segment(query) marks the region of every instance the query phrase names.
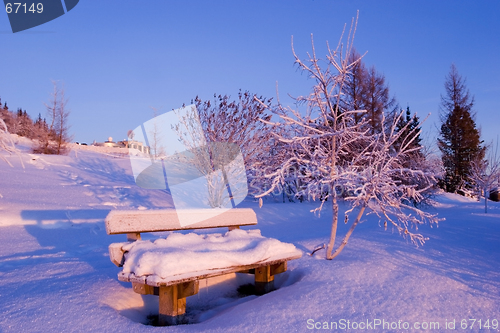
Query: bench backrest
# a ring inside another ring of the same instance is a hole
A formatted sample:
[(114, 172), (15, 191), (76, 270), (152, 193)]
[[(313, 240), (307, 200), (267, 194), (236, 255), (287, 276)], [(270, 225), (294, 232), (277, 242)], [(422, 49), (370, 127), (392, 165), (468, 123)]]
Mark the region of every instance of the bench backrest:
[[(192, 217), (194, 221), (203, 221), (182, 226), (178, 217), (178, 211), (173, 209), (159, 210), (147, 210), (143, 211), (119, 210), (111, 211), (107, 216), (105, 220), (107, 234), (137, 234), (145, 232), (167, 231), (210, 228), (225, 227), (234, 228), (245, 225), (257, 225), (257, 218), (255, 213), (252, 209), (246, 208), (239, 208), (235, 209), (230, 209), (221, 214), (213, 216), (214, 210), (206, 209), (181, 210), (183, 218)], [(200, 217), (214, 216), (203, 220)]]

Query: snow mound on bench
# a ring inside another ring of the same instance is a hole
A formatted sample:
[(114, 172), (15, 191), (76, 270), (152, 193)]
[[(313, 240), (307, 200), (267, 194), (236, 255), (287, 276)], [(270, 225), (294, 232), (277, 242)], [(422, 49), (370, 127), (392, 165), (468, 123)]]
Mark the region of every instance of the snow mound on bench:
[(193, 233), (186, 234), (172, 233), (166, 238), (161, 238), (154, 241), (139, 241), (123, 246), (122, 250), (129, 251), (125, 255), (125, 262), (123, 266), (123, 273), (133, 273), (137, 276), (145, 276), (154, 275), (164, 278), (181, 274), (206, 270), (252, 264), (282, 255), (300, 255), (301, 251), (292, 244), (282, 242), (278, 240), (261, 236), (260, 230), (244, 230), (236, 229), (223, 234), (209, 234), (201, 235)]

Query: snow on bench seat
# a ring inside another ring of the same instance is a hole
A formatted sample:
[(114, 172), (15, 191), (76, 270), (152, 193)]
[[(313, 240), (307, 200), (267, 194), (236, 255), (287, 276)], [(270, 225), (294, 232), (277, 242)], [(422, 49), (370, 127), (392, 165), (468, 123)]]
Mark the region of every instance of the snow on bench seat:
[(155, 275), (145, 276), (137, 276), (133, 273), (124, 273), (123, 271), (118, 274), (118, 280), (124, 282), (140, 283), (154, 287), (177, 285), (182, 283), (189, 282), (232, 273), (238, 273), (247, 272), (260, 267), (271, 266), (276, 266), (276, 268), (269, 273), (273, 275), (283, 272), (287, 270), (287, 261), (300, 258), (302, 256), (296, 253), (292, 253), (281, 257), (276, 256), (264, 261), (248, 265), (236, 266), (194, 272), (190, 272), (173, 276), (166, 278), (161, 278)]
[(244, 230), (236, 229), (223, 234), (211, 234), (201, 235), (193, 233), (188, 234), (172, 233), (166, 238), (162, 238), (151, 241), (138, 241), (123, 245), (122, 250), (126, 253), (122, 271), (119, 275), (119, 280), (126, 282), (135, 282), (155, 286), (166, 286), (224, 274), (248, 270), (264, 266), (270, 266), (299, 258), (302, 253), (292, 244), (282, 242), (278, 240), (261, 236), (260, 230)]

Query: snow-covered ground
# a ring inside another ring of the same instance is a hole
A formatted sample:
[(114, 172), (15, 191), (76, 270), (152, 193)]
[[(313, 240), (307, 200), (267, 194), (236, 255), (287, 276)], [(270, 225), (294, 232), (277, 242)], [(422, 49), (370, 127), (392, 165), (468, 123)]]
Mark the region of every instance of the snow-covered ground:
[[(279, 289), (263, 296), (246, 296), (238, 293), (237, 288), (252, 281), (252, 276), (232, 275), (200, 282), (200, 294), (187, 298), (187, 319), (191, 324), (162, 328), (146, 325), (157, 310), (157, 296), (140, 296), (133, 292), (130, 284), (117, 281), (119, 269), (110, 262), (107, 248), (110, 243), (124, 241), (124, 235), (107, 236), (103, 220), (110, 209), (150, 209), (171, 207), (171, 199), (165, 191), (141, 189), (135, 185), (127, 158), (118, 150), (99, 151), (94, 148), (78, 146), (67, 156), (30, 155), (27, 142), (20, 140), (24, 170), (17, 156), (7, 156), (14, 168), (0, 161), (0, 332), (147, 332), (154, 331), (177, 332), (307, 332), (328, 326), (328, 330), (353, 331), (394, 332), (449, 331), (454, 323), (457, 331), (476, 332), (488, 321), (490, 328), (481, 331), (499, 331), (490, 327), (500, 320), (500, 203), (489, 203), (489, 214), (484, 214), (484, 203), (450, 194), (437, 195), (435, 206), (426, 208), (447, 219), (436, 228), (423, 227), (419, 230), (431, 239), (422, 247), (416, 248), (390, 229), (386, 231), (370, 215), (355, 231), (344, 251), (333, 261), (324, 260), (324, 249), (312, 256), (306, 255), (317, 245), (326, 242), (332, 217), (327, 208), (319, 218), (308, 212), (317, 206), (313, 203), (284, 203), (267, 199), (259, 210), (257, 202), (245, 201), (241, 205), (256, 210), (262, 235), (292, 243), (305, 254), (301, 259), (291, 261), (287, 272), (278, 276), (276, 282)], [(198, 233), (225, 232), (221, 229)], [(467, 329), (460, 329), (466, 319)], [(340, 235), (348, 229), (341, 226)]]

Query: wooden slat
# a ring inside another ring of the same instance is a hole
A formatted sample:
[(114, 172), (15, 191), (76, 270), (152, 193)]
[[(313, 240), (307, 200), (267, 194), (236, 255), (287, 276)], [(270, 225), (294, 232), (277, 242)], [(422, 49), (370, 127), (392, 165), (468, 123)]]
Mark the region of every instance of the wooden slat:
[(180, 298), (184, 298), (197, 294), (199, 291), (199, 281), (197, 280), (195, 281), (191, 281), (182, 283), (177, 285), (178, 291), (178, 297)]
[(128, 278), (130, 282), (135, 283), (143, 284), (147, 284), (146, 282), (147, 276), (135, 276), (134, 274), (130, 274)]
[(124, 251), (122, 250), (122, 246), (123, 246), (130, 243), (127, 242), (123, 242), (119, 243), (113, 243), (109, 245), (109, 254), (111, 262), (113, 262), (116, 266), (121, 267), (122, 267), (124, 260)]
[(271, 266), (271, 270), (270, 274), (273, 275), (279, 274), (285, 272), (287, 269), (287, 261), (285, 261), (278, 264), (275, 264)]
[[(270, 266), (271, 271), (270, 272), (271, 275), (274, 275), (282, 273), (286, 271), (287, 269), (287, 261), (282, 261), (284, 262), (277, 263)], [(255, 274), (256, 269), (247, 269), (249, 270), (239, 271), (239, 273)]]
[(124, 282), (131, 282), (131, 275), (134, 275), (130, 273), (124, 273), (123, 271), (119, 273), (118, 274), (118, 280)]
[(139, 294), (146, 295), (159, 295), (159, 292), (158, 287), (155, 287), (144, 284), (141, 284), (136, 282), (132, 282), (132, 287), (135, 292)]
[(278, 258), (271, 258), (271, 259), (247, 265), (234, 266), (203, 271), (196, 274), (190, 273), (182, 274), (163, 279), (159, 278), (156, 276), (146, 276), (137, 277), (132, 273), (125, 273), (121, 272), (117, 275), (119, 280), (125, 282), (140, 282), (155, 287), (164, 286), (168, 286), (207, 278), (231, 273), (242, 272), (247, 272), (249, 270), (264, 266), (269, 266), (278, 265), (285, 261), (301, 258), (301, 254), (294, 254), (292, 255), (285, 255)]
[[(122, 234), (148, 232), (197, 229), (223, 227), (228, 227), (230, 228), (245, 225), (257, 225), (257, 218), (254, 211), (248, 208), (237, 208), (235, 209), (230, 209), (218, 215), (214, 215), (218, 209), (204, 209), (182, 210), (169, 209), (167, 210), (157, 210), (135, 211), (117, 210), (111, 211), (105, 220), (107, 234)], [(182, 226), (179, 221), (178, 214), (182, 214), (184, 219), (188, 219), (199, 222)]]

